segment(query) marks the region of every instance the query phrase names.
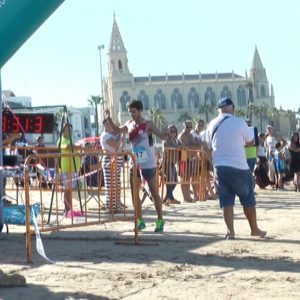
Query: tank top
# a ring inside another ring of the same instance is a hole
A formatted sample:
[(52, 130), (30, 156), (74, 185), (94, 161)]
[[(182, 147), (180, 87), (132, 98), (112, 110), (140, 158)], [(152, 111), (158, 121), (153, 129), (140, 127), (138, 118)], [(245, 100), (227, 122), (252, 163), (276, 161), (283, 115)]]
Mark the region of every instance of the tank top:
[(155, 151), (152, 140), (152, 135), (149, 135), (147, 131), (146, 132), (147, 121), (144, 120), (141, 124), (134, 124), (133, 120), (127, 124), (129, 136), (129, 140), (131, 144), (132, 151), (136, 157), (138, 166), (142, 169), (149, 169), (156, 168), (156, 158)]

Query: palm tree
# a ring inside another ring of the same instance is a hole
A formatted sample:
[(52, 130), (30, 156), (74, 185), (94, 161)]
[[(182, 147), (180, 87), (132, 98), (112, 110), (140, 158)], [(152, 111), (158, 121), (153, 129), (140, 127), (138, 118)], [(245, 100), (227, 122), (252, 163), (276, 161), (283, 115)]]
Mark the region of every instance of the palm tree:
[[(159, 128), (161, 128), (162, 125), (166, 124), (166, 119), (164, 115), (160, 109), (155, 107), (153, 107), (148, 111), (150, 118), (155, 125)], [(155, 143), (157, 143), (157, 138), (155, 135)]]
[(248, 109), (248, 113), (251, 117), (252, 115), (252, 120), (250, 119), (253, 127), (254, 126), (253, 123), (254, 125), (253, 118), (254, 115), (256, 121), (258, 119), (260, 114), (259, 111), (259, 106), (253, 103), (250, 103)]
[(282, 112), (283, 117), (287, 118), (289, 122), (289, 136), (291, 136), (292, 126), (292, 124), (296, 117), (296, 112), (292, 110), (288, 109), (289, 110), (283, 111)]
[(247, 108), (245, 107), (241, 107), (237, 106), (239, 107), (235, 107), (235, 115), (239, 117), (246, 117), (247, 113)]
[(205, 114), (205, 117), (206, 125), (209, 121), (209, 116), (210, 114), (214, 114), (215, 110), (216, 111), (214, 106), (210, 105), (209, 103), (205, 102), (205, 103), (200, 105), (199, 108), (199, 114)]
[(273, 107), (267, 111), (267, 115), (268, 115), (270, 121), (270, 125), (272, 125), (276, 130), (275, 125), (275, 119), (279, 114), (279, 110), (275, 107)]
[(263, 104), (257, 106), (258, 116), (259, 116), (260, 130), (262, 133), (262, 124), (263, 116), (264, 118), (268, 110), (268, 106), (267, 105), (263, 103)]
[(246, 85), (246, 86), (249, 90), (248, 104), (247, 106), (248, 110), (247, 117), (250, 121), (252, 124), (252, 115), (254, 111), (252, 107), (251, 109), (251, 105), (254, 104), (253, 91), (253, 83), (249, 81)]
[(158, 116), (162, 114), (161, 110), (158, 108), (154, 107), (152, 108), (148, 111), (148, 115), (149, 114), (151, 121), (153, 121), (156, 125), (157, 123)]
[(99, 104), (103, 104), (103, 98), (100, 96), (95, 96), (91, 95), (89, 99), (87, 100), (92, 107), (94, 107), (95, 111), (95, 115), (96, 131), (96, 136), (99, 136), (99, 121), (98, 110), (98, 106)]
[(192, 120), (192, 116), (188, 113), (190, 112), (183, 112), (183, 114), (182, 112), (177, 120), (179, 122), (183, 122), (187, 120)]
[(71, 111), (67, 110), (67, 108), (61, 108), (60, 110), (56, 112), (55, 116), (56, 134), (57, 139), (58, 141), (60, 130), (61, 126), (62, 128), (63, 117), (68, 118), (68, 120), (66, 119), (64, 119), (64, 122), (67, 123), (67, 122), (71, 123), (71, 118), (73, 114)]
[(162, 113), (158, 115), (158, 121), (157, 119), (158, 123), (158, 127), (160, 130), (167, 125), (167, 121), (165, 115)]

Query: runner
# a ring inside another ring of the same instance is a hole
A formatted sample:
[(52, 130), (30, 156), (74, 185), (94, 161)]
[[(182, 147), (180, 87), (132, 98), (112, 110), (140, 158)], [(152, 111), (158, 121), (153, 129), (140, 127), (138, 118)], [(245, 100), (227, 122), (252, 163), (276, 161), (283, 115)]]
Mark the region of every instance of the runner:
[[(127, 104), (128, 110), (131, 116), (131, 119), (119, 127), (113, 122), (110, 116), (110, 110), (108, 109), (104, 110), (105, 118), (109, 123), (114, 132), (121, 134), (121, 133), (126, 134), (128, 132), (133, 154), (134, 153), (137, 160), (138, 168), (141, 174), (147, 183), (157, 212), (157, 218), (155, 232), (163, 232), (164, 228), (164, 223), (162, 212), (162, 202), (157, 184), (156, 172), (157, 170), (155, 150), (153, 144), (153, 138), (152, 134), (154, 134), (163, 140), (168, 134), (163, 134), (156, 126), (153, 122), (145, 119), (142, 114), (143, 110), (143, 103), (139, 100), (133, 100)], [(142, 218), (141, 205), (138, 198), (138, 209), (137, 213), (138, 217), (138, 230), (143, 230), (146, 226)], [(131, 167), (130, 176), (131, 189), (133, 190), (133, 171)], [(140, 187), (141, 180), (140, 173), (138, 177), (139, 181), (138, 184)]]

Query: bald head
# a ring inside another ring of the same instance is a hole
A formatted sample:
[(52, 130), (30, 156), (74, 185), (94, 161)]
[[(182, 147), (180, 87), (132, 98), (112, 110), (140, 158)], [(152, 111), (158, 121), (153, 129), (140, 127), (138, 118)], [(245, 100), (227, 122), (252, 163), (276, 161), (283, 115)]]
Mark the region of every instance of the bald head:
[(234, 114), (234, 105), (228, 105), (226, 106), (225, 106), (221, 108), (218, 109), (223, 113), (227, 113)]

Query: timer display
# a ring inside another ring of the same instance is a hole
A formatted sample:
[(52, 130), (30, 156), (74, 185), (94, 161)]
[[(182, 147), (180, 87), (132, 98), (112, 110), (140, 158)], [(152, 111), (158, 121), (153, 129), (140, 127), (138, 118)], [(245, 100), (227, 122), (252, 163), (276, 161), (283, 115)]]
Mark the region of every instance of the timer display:
[(2, 131), (6, 133), (40, 133), (38, 134), (47, 133), (53, 133), (54, 127), (54, 114), (38, 113), (19, 113), (14, 114), (9, 111), (2, 111)]

